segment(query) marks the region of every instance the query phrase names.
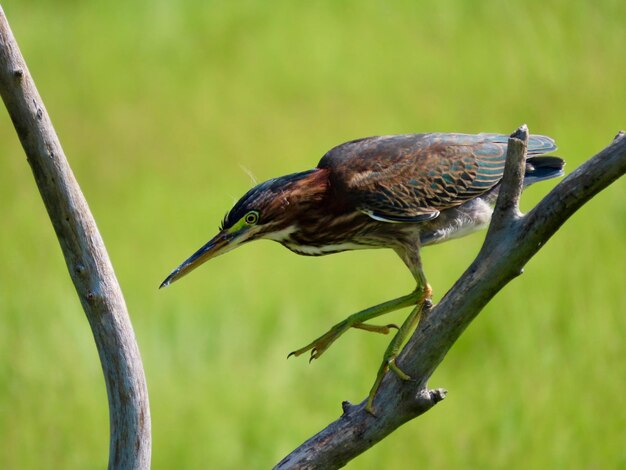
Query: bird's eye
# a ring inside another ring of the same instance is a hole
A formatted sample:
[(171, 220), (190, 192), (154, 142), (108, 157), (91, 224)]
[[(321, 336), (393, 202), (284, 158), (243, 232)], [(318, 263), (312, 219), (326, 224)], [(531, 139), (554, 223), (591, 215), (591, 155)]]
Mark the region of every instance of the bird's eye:
[(259, 213), (255, 211), (250, 211), (244, 216), (244, 220), (246, 224), (251, 225), (253, 225), (257, 223), (259, 218)]

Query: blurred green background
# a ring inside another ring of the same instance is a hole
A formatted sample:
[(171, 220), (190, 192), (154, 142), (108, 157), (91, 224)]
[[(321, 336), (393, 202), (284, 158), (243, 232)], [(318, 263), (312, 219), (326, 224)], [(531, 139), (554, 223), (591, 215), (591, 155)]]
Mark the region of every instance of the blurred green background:
[[(605, 146), (626, 123), (626, 4), (622, 0), (593, 2), (529, 0), (524, 3), (452, 0), (408, 1), (76, 1), (9, 0), (2, 3), (106, 243), (127, 300), (146, 369), (153, 415), (153, 468), (267, 468), (339, 414), (341, 400), (361, 401), (368, 392), (389, 338), (356, 331), (345, 335), (319, 362), (285, 358), (288, 352), (305, 344), (354, 311), (408, 292), (413, 287), (411, 276), (391, 251), (365, 251), (318, 258), (299, 257), (271, 242), (252, 244), (212, 261), (181, 282), (161, 292), (156, 288), (168, 272), (213, 235), (222, 216), (251, 183), (244, 167), (260, 180), (313, 167), (326, 150), (344, 141), (368, 135), (436, 131), (509, 133), (525, 121), (533, 132), (554, 136), (570, 171)], [(511, 468), (626, 468), (625, 344), (626, 328), (626, 183), (621, 179), (582, 208), (528, 265), (524, 275), (505, 288), (468, 329), (430, 381), (451, 391), (445, 401), (349, 464), (348, 468)], [(108, 453), (108, 418), (104, 382), (90, 329), (75, 295), (61, 253), (10, 120), (2, 106), (0, 122), (0, 469), (104, 468)], [(426, 272), (439, 299), (474, 258), (485, 234), (424, 250)], [(528, 189), (522, 202), (527, 209), (557, 183), (551, 181)], [(406, 311), (389, 318), (400, 322)]]

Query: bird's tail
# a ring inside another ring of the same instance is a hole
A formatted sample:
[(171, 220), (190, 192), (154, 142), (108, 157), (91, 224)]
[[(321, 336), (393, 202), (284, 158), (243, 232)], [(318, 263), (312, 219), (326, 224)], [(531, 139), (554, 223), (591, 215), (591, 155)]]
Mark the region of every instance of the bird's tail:
[(563, 168), (565, 164), (564, 160), (558, 157), (552, 156), (532, 156), (526, 160), (526, 168), (524, 180), (524, 185), (528, 186), (537, 182), (561, 176), (564, 174)]

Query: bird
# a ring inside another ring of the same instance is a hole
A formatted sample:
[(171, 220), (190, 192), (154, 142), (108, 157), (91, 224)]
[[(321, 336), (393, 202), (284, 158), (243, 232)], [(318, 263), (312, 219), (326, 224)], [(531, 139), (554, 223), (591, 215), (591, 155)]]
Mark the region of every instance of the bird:
[[(395, 251), (414, 277), (416, 288), (411, 293), (360, 311), (333, 326), (328, 332), (288, 356), (297, 356), (309, 352), (311, 361), (318, 358), (344, 333), (352, 328), (385, 334), (397, 330), (386, 351), (366, 403), (365, 410), (374, 415), (373, 402), (384, 375), (390, 370), (403, 380), (411, 379), (395, 362), (403, 344), (431, 303), (432, 289), (425, 276), (420, 255), (421, 248), (464, 236), (489, 225), (504, 170), (509, 135), (501, 134), (423, 133), (366, 137), (335, 146), (323, 156), (315, 168), (282, 176), (260, 183), (245, 193), (225, 216), (216, 235), (169, 274), (159, 287), (164, 287), (181, 278), (205, 262), (253, 240), (266, 239), (276, 241), (298, 255), (317, 256), (359, 249), (387, 248)], [(529, 135), (525, 165), (524, 186), (563, 175), (564, 159), (543, 155), (557, 149), (554, 139), (541, 135)], [(406, 307), (413, 308), (402, 325), (374, 325), (368, 322), (373, 318)]]

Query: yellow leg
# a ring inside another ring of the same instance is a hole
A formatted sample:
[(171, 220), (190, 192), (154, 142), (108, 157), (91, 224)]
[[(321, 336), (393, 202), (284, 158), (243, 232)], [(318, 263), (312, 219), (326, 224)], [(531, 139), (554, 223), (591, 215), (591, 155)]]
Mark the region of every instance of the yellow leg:
[(383, 303), (356, 313), (347, 318), (334, 326), (326, 333), (302, 348), (292, 352), (287, 357), (298, 356), (308, 351), (311, 351), (310, 360), (317, 359), (326, 351), (331, 344), (350, 328), (356, 328), (385, 334), (388, 333), (390, 328), (398, 327), (395, 325), (377, 326), (363, 323), (378, 316), (403, 308), (414, 305), (420, 300), (423, 293), (416, 291), (412, 293)]
[(374, 383), (370, 391), (365, 410), (374, 416), (372, 405), (381, 383), (384, 376), (388, 370), (392, 370), (401, 380), (410, 380), (410, 376), (405, 373), (396, 365), (395, 361), (400, 352), (403, 345), (410, 335), (418, 325), (425, 305), (425, 301), (431, 297), (432, 291), (428, 284), (424, 283), (422, 288), (418, 287), (419, 298), (416, 306), (411, 312), (402, 325), (386, 349), (381, 366), (380, 366)]

